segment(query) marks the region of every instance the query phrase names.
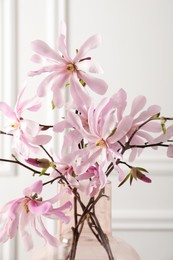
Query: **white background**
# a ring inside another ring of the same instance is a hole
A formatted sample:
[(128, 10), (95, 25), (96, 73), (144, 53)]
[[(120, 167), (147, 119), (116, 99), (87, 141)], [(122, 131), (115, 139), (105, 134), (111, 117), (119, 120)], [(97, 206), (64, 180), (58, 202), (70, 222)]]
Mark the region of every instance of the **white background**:
[[(122, 87), (127, 91), (129, 104), (136, 95), (142, 94), (147, 96), (148, 104), (160, 104), (164, 115), (173, 116), (172, 100), (173, 92), (173, 0), (71, 0), (67, 1), (59, 0), (0, 0), (0, 54), (1, 58), (0, 65), (0, 98), (14, 104), (16, 95), (26, 78), (27, 73), (32, 67), (30, 60), (31, 53), (30, 42), (36, 39), (41, 39), (47, 42), (54, 48), (58, 32), (59, 22), (62, 18), (66, 21), (68, 28), (68, 42), (71, 53), (82, 44), (87, 37), (98, 32), (102, 35), (102, 45), (92, 54), (101, 64), (104, 69), (104, 78), (109, 85), (108, 97)], [(111, 179), (113, 184), (113, 233), (129, 242), (137, 251), (140, 255), (142, 260), (173, 260), (173, 163), (171, 159), (167, 159), (162, 150), (155, 154), (149, 150), (137, 163), (148, 169), (153, 184), (147, 184), (138, 182), (130, 187), (127, 183), (119, 189), (116, 174), (112, 175)], [(32, 181), (30, 174), (21, 169), (15, 169), (1, 162), (0, 167), (0, 206), (14, 197), (20, 196), (23, 187)], [(24, 252), (20, 238), (0, 247), (0, 260), (18, 260), (29, 259), (29, 255)], [(10, 152), (7, 139), (3, 137), (0, 141), (0, 157), (9, 158)], [(1, 115), (0, 122), (4, 123)], [(35, 89), (32, 82), (31, 89)], [(45, 115), (46, 120), (49, 115)]]

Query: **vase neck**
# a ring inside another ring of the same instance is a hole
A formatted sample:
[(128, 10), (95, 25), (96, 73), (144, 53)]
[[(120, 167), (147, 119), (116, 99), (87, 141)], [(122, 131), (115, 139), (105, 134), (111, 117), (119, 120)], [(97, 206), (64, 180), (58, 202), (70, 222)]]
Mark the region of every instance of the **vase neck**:
[[(104, 196), (99, 199), (94, 208), (94, 211), (97, 218), (103, 231), (109, 236), (113, 235), (112, 234), (112, 201), (111, 186), (111, 182), (108, 182), (104, 189)], [(71, 213), (71, 220), (67, 225), (65, 224), (59, 223), (58, 228), (58, 233), (60, 236), (69, 233), (67, 232), (71, 232), (71, 227), (75, 226), (74, 225), (74, 211), (72, 208)], [(89, 234), (91, 233), (91, 229), (89, 227), (87, 223), (87, 221), (85, 221), (85, 225), (84, 223), (82, 234), (85, 235)], [(82, 193), (83, 194), (80, 194), (82, 202), (86, 205), (88, 204), (89, 197)], [(78, 204), (78, 213), (80, 214), (84, 213), (83, 212)]]

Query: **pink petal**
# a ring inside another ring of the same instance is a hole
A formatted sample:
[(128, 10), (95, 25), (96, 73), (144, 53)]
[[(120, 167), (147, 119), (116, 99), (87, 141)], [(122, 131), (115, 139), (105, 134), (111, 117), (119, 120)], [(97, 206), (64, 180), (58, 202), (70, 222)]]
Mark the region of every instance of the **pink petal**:
[(91, 156), (87, 158), (87, 156), (84, 161), (84, 162), (80, 164), (80, 165), (75, 168), (75, 172), (78, 174), (85, 172), (91, 165), (95, 164), (95, 163), (98, 159), (98, 158), (102, 152), (102, 149), (99, 148), (96, 150), (92, 153), (92, 152), (91, 148), (90, 151), (92, 154)]
[(137, 96), (134, 100), (132, 104), (130, 115), (133, 117), (145, 106), (146, 102), (146, 98), (143, 96)]
[[(88, 114), (89, 122), (88, 122), (91, 133), (96, 134), (101, 136), (100, 134), (99, 127), (101, 118), (103, 117), (105, 113), (107, 114), (110, 107), (109, 104), (113, 105), (110, 99), (108, 98), (103, 98), (99, 104), (98, 104), (96, 108), (94, 108), (94, 104), (93, 106), (92, 104), (88, 110)], [(104, 117), (103, 120), (104, 122)], [(102, 129), (102, 124), (101, 127)]]
[(67, 83), (68, 75), (67, 73), (63, 73), (63, 74), (58, 76), (54, 82), (51, 89), (52, 89), (53, 93), (53, 99), (55, 106), (59, 108), (63, 106), (64, 102), (64, 93), (61, 91), (65, 91), (65, 83)]
[(51, 87), (51, 83), (50, 85), (51, 81), (54, 81), (52, 80), (56, 79), (57, 74), (58, 73), (54, 72), (52, 73), (43, 80), (40, 84), (37, 89), (37, 94), (39, 97), (43, 97), (46, 96), (46, 95), (50, 89)]
[(56, 61), (61, 61), (61, 62), (65, 60), (57, 53), (51, 48), (48, 45), (48, 44), (43, 41), (39, 40), (36, 40), (31, 43), (31, 45), (33, 50), (40, 55), (50, 59), (52, 59)]
[(117, 127), (117, 129), (113, 135), (108, 138), (108, 140), (110, 143), (114, 143), (120, 140), (125, 136), (130, 129), (132, 125), (133, 120), (132, 117), (128, 116), (125, 116), (119, 123)]
[(42, 191), (43, 185), (41, 180), (37, 181), (30, 186), (24, 189), (23, 192), (24, 195), (29, 197), (33, 194), (31, 193), (35, 193), (40, 194)]
[(166, 129), (166, 133), (164, 134), (162, 134), (154, 139), (153, 143), (165, 142), (168, 141), (172, 136), (173, 138), (173, 125), (170, 126)]
[(48, 200), (47, 201), (52, 204), (56, 203), (57, 201), (62, 199), (65, 195), (69, 194), (69, 190), (67, 188), (63, 188), (60, 192), (55, 195), (55, 196)]
[(145, 140), (143, 143), (143, 145), (146, 140), (148, 142), (151, 143), (153, 142), (153, 137), (149, 134), (144, 131), (140, 130), (139, 132), (138, 130), (138, 136), (144, 138)]
[(38, 54), (33, 54), (31, 57), (31, 61), (37, 63), (41, 63), (42, 61), (42, 60), (41, 56), (37, 55)]
[[(58, 71), (62, 69), (62, 66), (58, 64), (56, 64), (52, 65), (44, 66), (38, 70), (30, 71), (28, 74), (28, 76), (32, 77), (38, 75), (43, 74), (41, 73), (46, 73), (50, 72), (48, 73), (54, 72), (58, 73)], [(64, 65), (63, 66), (64, 68)]]
[[(67, 209), (71, 210), (73, 205), (71, 201), (68, 201), (64, 203), (64, 204), (57, 208), (59, 211), (66, 210)], [(64, 195), (64, 194), (63, 193), (63, 195)]]
[(64, 107), (63, 106), (65, 102), (64, 94), (62, 89), (58, 89), (60, 90), (53, 92), (55, 93), (57, 93), (53, 95), (53, 99), (54, 105), (58, 108)]
[(48, 213), (52, 208), (52, 207), (51, 203), (47, 201), (45, 202), (38, 202), (31, 200), (28, 203), (28, 207), (30, 212), (35, 215), (42, 215)]
[(124, 89), (121, 88), (120, 90), (111, 97), (113, 100), (115, 104), (115, 107), (117, 107), (117, 116), (119, 122), (122, 119), (123, 113), (126, 107), (127, 103), (127, 95)]
[(162, 131), (161, 124), (157, 122), (152, 122), (154, 121), (150, 122), (152, 121), (149, 122), (142, 127), (142, 130), (149, 131), (150, 132), (157, 133)]
[(53, 131), (58, 132), (63, 132), (66, 128), (70, 128), (71, 126), (71, 125), (68, 121), (64, 120), (64, 121), (59, 122), (54, 125), (53, 130)]
[(16, 105), (15, 106), (15, 110), (19, 118), (20, 118), (21, 115), (23, 111), (23, 102), (21, 102), (21, 100), (23, 96), (26, 89), (26, 86), (24, 86), (20, 91), (17, 97)]
[(153, 116), (154, 115), (158, 114), (159, 113), (161, 108), (159, 107), (161, 106), (153, 105), (151, 106), (147, 109), (148, 110), (142, 112), (134, 121), (134, 124), (139, 122), (144, 121)]
[(33, 137), (37, 135), (40, 129), (39, 125), (38, 123), (31, 120), (30, 120), (24, 119), (26, 120), (21, 120), (20, 127), (21, 125), (21, 129), (25, 135), (33, 136)]
[(173, 158), (173, 145), (169, 145), (167, 151), (167, 156), (171, 158)]
[(32, 216), (30, 214), (26, 213), (26, 211), (27, 210), (23, 209), (20, 217), (20, 227), (22, 240), (24, 244), (27, 251), (31, 250), (33, 247), (33, 243), (31, 234), (30, 229), (28, 226), (29, 226), (29, 221), (31, 220)]
[(48, 232), (43, 223), (41, 219), (42, 218), (37, 218), (41, 228), (42, 234), (46, 241), (51, 245), (56, 247), (58, 246), (58, 242), (57, 238), (53, 236)]
[(72, 61), (70, 57), (69, 56), (66, 44), (66, 39), (65, 35), (61, 34), (58, 39), (57, 42), (57, 46), (58, 50), (62, 53), (62, 55), (64, 58), (66, 62), (72, 63)]
[[(61, 210), (58, 209), (60, 208), (55, 208), (57, 209), (53, 209), (50, 213), (51, 214), (47, 214), (46, 217), (53, 219), (57, 219), (60, 220), (66, 224), (68, 224), (70, 221), (70, 217), (65, 215)], [(70, 203), (65, 203), (68, 204)]]
[(71, 96), (72, 96), (74, 101), (79, 108), (83, 105), (83, 103), (87, 105), (88, 106), (89, 106), (91, 102), (91, 98), (90, 97), (84, 89), (84, 87), (80, 84), (78, 79), (77, 78), (75, 74), (70, 78), (70, 88)]
[(32, 144), (37, 145), (44, 145), (48, 143), (52, 138), (52, 136), (48, 135), (37, 135), (37, 136), (30, 139), (30, 142), (31, 140)]
[(55, 95), (56, 95), (56, 91), (61, 88), (64, 87), (67, 82), (69, 76), (67, 72), (62, 72), (64, 73), (59, 74), (54, 81), (53, 86), (52, 84), (52, 88), (51, 88)]
[(104, 80), (94, 77), (93, 76), (81, 71), (79, 72), (78, 73), (78, 77), (82, 79), (90, 88), (90, 89), (98, 94), (103, 95), (107, 91), (108, 87), (108, 86)]
[(4, 102), (0, 102), (0, 109), (4, 114), (5, 116), (15, 121), (18, 121), (17, 117), (16, 116), (16, 115), (12, 109), (8, 104)]
[(101, 41), (101, 36), (99, 34), (95, 34), (97, 35), (94, 35), (88, 38), (79, 49), (78, 52), (73, 61), (76, 63), (78, 61), (83, 58), (86, 54), (86, 53), (92, 49), (94, 49), (98, 47)]
[(133, 148), (132, 147), (131, 152), (129, 156), (129, 162), (133, 162), (135, 159), (138, 153), (138, 148)]
[(9, 237), (12, 238), (15, 236), (16, 236), (18, 230), (19, 220), (19, 214), (18, 210), (19, 212), (20, 199), (15, 201), (14, 202), (11, 206), (9, 210), (9, 219), (7, 221), (7, 232)]
[(94, 73), (103, 73), (103, 70), (100, 64), (95, 61), (91, 60), (84, 60), (75, 64), (77, 68), (77, 70), (81, 71), (80, 70), (87, 72)]

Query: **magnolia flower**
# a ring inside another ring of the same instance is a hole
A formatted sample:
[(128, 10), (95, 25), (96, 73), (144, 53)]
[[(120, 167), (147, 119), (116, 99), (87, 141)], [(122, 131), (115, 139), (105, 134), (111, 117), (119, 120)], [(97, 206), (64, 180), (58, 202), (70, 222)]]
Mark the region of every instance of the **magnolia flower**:
[(0, 109), (3, 113), (8, 119), (9, 120), (9, 124), (5, 129), (6, 133), (12, 134), (14, 138), (14, 147), (16, 151), (20, 153), (23, 157), (27, 158), (29, 155), (30, 151), (36, 152), (40, 151), (38, 145), (43, 145), (49, 142), (51, 138), (52, 137), (48, 135), (44, 135), (40, 134), (41, 128), (38, 123), (34, 121), (29, 119), (25, 119), (22, 117), (24, 112), (27, 110), (34, 112), (38, 111), (39, 108), (40, 110), (41, 105), (40, 101), (38, 97), (36, 97), (29, 99), (23, 101), (22, 98), (26, 87), (24, 87), (20, 92), (17, 98), (16, 104), (13, 110), (8, 104), (4, 102), (0, 102)]
[(39, 195), (42, 191), (43, 186), (42, 181), (37, 181), (29, 187), (25, 188), (23, 192), (24, 196), (18, 199), (8, 202), (2, 209), (0, 213), (0, 219), (6, 213), (8, 214), (7, 218), (5, 222), (0, 231), (0, 242), (5, 243), (9, 239), (11, 239), (16, 236), (19, 228), (21, 233), (22, 239), (25, 245), (27, 250), (30, 250), (33, 246), (32, 235), (31, 237), (30, 228), (32, 228), (36, 234), (42, 238), (52, 246), (57, 246), (58, 242), (57, 238), (51, 235), (47, 230), (43, 222), (42, 218), (43, 216), (50, 219), (57, 219), (63, 221), (64, 223), (68, 223), (70, 219), (65, 215), (64, 210), (71, 208), (71, 202), (67, 202), (63, 205), (59, 207), (54, 208), (53, 205), (55, 203), (65, 195), (66, 189), (52, 198), (48, 200), (43, 201), (43, 200)]
[[(155, 134), (161, 133), (162, 132), (162, 128), (160, 122), (152, 120), (149, 120), (149, 119), (153, 117), (155, 118), (160, 112), (161, 107), (157, 105), (153, 105), (149, 106), (146, 110), (143, 109), (146, 103), (146, 97), (140, 95), (135, 98), (132, 103), (130, 114), (129, 114), (133, 119), (132, 125), (128, 133), (127, 132), (127, 137), (130, 138), (130, 145), (145, 145), (146, 143), (150, 144), (154, 142), (155, 138)], [(133, 148), (129, 157), (129, 160), (132, 161), (136, 158), (137, 155), (140, 155), (143, 150), (144, 149), (138, 148)], [(150, 122), (145, 123), (148, 119), (149, 121)]]
[(96, 195), (102, 188), (104, 188), (107, 182), (107, 177), (104, 170), (105, 163), (103, 163), (99, 165), (97, 164), (94, 166), (90, 166), (85, 173), (81, 174), (78, 177), (77, 175), (77, 180), (81, 181), (84, 180), (88, 180), (88, 185), (86, 185), (85, 191), (87, 195), (89, 195), (92, 197)]
[(50, 164), (51, 164), (49, 160), (46, 158), (29, 158), (25, 160), (27, 163), (32, 165), (36, 167), (43, 168), (49, 168)]
[[(79, 150), (78, 155), (78, 165), (74, 165), (75, 172), (78, 174), (87, 170), (91, 165), (95, 164), (101, 156), (103, 162), (112, 161), (116, 170), (119, 172), (120, 180), (124, 179), (124, 173), (115, 162), (116, 159), (123, 157), (119, 151), (121, 147), (118, 141), (125, 137), (132, 125), (132, 117), (128, 116), (122, 117), (121, 114), (123, 113), (126, 102), (126, 97), (125, 92), (121, 88), (117, 93), (110, 98), (104, 98), (95, 108), (93, 103), (91, 104), (88, 110), (87, 118), (87, 122), (88, 126), (84, 127), (82, 117), (78, 114), (69, 111), (67, 117), (64, 122), (57, 123), (54, 127), (54, 131), (62, 131), (64, 128), (69, 127), (73, 128), (73, 132), (78, 134), (78, 139), (83, 138), (86, 145), (86, 147)], [(65, 136), (65, 138), (65, 146), (70, 146)], [(119, 100), (124, 102), (120, 102), (117, 100), (117, 96), (121, 96)], [(70, 157), (74, 158), (74, 153), (72, 152)], [(75, 161), (77, 159), (75, 156)]]
[(44, 41), (38, 40), (32, 42), (32, 48), (36, 54), (31, 57), (34, 62), (45, 60), (48, 65), (44, 66), (40, 69), (36, 71), (31, 71), (28, 76), (33, 76), (45, 73), (47, 74), (46, 78), (42, 81), (38, 88), (38, 96), (42, 97), (46, 95), (47, 91), (51, 88), (53, 92), (53, 98), (54, 104), (58, 107), (62, 107), (64, 103), (63, 92), (64, 87), (69, 86), (71, 94), (76, 104), (79, 105), (84, 102), (89, 104), (91, 102), (91, 98), (89, 96), (86, 91), (86, 85), (93, 91), (101, 95), (105, 93), (107, 89), (107, 85), (104, 80), (95, 77), (90, 74), (103, 72), (101, 68), (97, 63), (93, 61), (91, 57), (86, 56), (87, 52), (95, 48), (99, 45), (101, 39), (99, 35), (94, 35), (84, 42), (82, 46), (77, 51), (76, 56), (72, 59), (69, 55), (66, 40), (66, 29), (64, 24), (62, 27), (61, 33), (57, 41), (57, 52), (50, 48)]

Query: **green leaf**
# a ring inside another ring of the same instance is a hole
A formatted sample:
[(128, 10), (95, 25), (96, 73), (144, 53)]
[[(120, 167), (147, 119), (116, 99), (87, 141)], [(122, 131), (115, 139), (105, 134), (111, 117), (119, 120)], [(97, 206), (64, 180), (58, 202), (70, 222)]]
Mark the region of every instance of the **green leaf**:
[(130, 175), (130, 185), (132, 185), (133, 177), (134, 179), (133, 175)]
[(140, 171), (142, 171), (148, 173), (148, 172), (145, 168), (139, 167), (135, 167)]
[(43, 168), (41, 172), (40, 171), (40, 176), (44, 175), (47, 169), (48, 168)]
[(131, 175), (130, 172), (118, 186), (119, 187), (123, 185)]

